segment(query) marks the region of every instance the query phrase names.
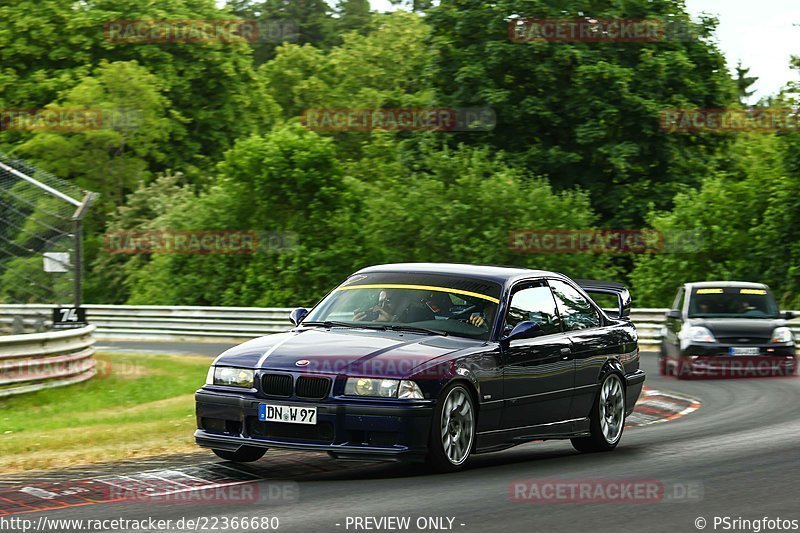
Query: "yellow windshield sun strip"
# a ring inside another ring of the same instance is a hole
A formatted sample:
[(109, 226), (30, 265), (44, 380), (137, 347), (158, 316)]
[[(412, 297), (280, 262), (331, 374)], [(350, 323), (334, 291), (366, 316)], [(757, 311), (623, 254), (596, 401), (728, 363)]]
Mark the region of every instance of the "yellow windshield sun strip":
[(724, 292), (722, 288), (710, 288), (708, 289), (699, 289), (695, 292), (698, 294), (721, 294)]
[(744, 289), (744, 288), (740, 290), (740, 294), (747, 294), (762, 295), (766, 295), (767, 291), (763, 289)]
[(499, 299), (478, 293), (458, 289), (435, 286), (406, 284), (364, 284), (362, 285), (340, 286), (335, 290), (374, 289), (416, 289), (450, 293), (475, 297), (499, 304)]

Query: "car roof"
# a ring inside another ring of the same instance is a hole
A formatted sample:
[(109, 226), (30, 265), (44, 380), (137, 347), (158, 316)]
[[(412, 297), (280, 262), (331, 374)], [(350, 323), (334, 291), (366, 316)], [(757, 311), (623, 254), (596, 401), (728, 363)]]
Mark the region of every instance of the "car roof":
[(392, 273), (417, 273), (430, 274), (461, 275), (495, 282), (503, 284), (519, 278), (541, 276), (554, 276), (563, 277), (563, 275), (554, 272), (507, 266), (465, 264), (449, 263), (399, 263), (370, 266), (360, 270), (355, 274), (377, 273), (381, 272)]
[(707, 281), (703, 282), (697, 282), (687, 283), (686, 285), (693, 288), (734, 287), (749, 288), (766, 289), (770, 288), (767, 285), (760, 283), (735, 281)]

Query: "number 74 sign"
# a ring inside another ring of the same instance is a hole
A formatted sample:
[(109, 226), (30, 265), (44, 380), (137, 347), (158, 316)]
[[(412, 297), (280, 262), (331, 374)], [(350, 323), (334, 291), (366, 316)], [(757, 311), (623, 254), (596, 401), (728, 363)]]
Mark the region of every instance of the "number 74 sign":
[(54, 329), (72, 328), (77, 327), (82, 327), (86, 325), (86, 309), (79, 307), (63, 307), (53, 309), (52, 320)]

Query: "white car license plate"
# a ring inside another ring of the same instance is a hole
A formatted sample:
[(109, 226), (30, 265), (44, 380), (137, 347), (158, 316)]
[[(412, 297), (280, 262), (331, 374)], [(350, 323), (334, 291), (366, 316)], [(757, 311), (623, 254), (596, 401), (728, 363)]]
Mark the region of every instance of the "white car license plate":
[(729, 354), (733, 356), (755, 356), (759, 355), (759, 347), (729, 347)]
[(317, 423), (317, 408), (313, 406), (312, 407), (300, 406), (259, 404), (258, 417), (260, 421), (292, 423), (297, 424), (306, 424), (313, 425)]

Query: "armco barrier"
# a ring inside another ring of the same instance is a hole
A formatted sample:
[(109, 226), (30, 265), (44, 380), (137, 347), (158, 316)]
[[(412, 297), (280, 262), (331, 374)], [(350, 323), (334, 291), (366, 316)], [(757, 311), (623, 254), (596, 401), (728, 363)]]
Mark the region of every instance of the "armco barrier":
[(96, 374), (96, 362), (93, 358), (95, 340), (92, 334), (97, 326), (91, 325), (81, 328), (43, 333), (0, 336), (0, 398), (17, 394), (73, 384), (90, 379)]
[[(236, 342), (263, 335), (284, 331), (292, 327), (287, 317), (293, 308), (214, 307), (188, 306), (141, 306), (88, 304), (84, 306), (90, 323), (98, 327), (94, 336), (100, 339), (204, 341)], [(48, 327), (54, 305), (24, 305), (0, 304), (0, 331), (11, 331), (12, 327), (24, 327), (29, 330)], [(631, 318), (637, 328), (642, 348), (652, 350), (659, 344), (667, 308), (634, 308), (631, 313)], [(796, 336), (800, 340), (800, 319), (791, 323)]]
[[(88, 304), (83, 306), (86, 310), (88, 322), (98, 327), (95, 336), (99, 339), (162, 340), (193, 341), (241, 341), (262, 335), (284, 331), (292, 326), (288, 318), (291, 308), (210, 307), (190, 306), (141, 306)], [(58, 306), (33, 304), (25, 305), (0, 304), (0, 331), (11, 331), (13, 327), (23, 327), (31, 331), (49, 326), (53, 308)]]

